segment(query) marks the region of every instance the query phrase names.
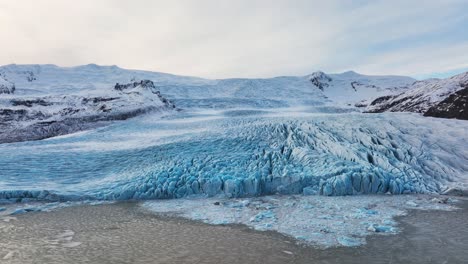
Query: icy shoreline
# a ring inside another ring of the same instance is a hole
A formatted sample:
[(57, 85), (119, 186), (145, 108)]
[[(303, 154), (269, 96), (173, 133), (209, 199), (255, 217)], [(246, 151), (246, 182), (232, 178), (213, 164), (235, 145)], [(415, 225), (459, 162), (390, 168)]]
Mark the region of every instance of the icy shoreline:
[[(457, 209), (458, 198), (448, 196), (411, 194), (409, 195), (366, 195), (329, 197), (325, 196), (283, 195), (274, 195), (250, 198), (202, 197), (195, 197), (178, 199), (141, 201), (134, 203), (145, 212), (157, 215), (173, 217), (179, 217), (212, 225), (220, 225), (241, 224), (258, 231), (274, 231), (290, 237), (299, 244), (303, 244), (320, 248), (341, 247), (354, 247), (366, 244), (366, 237), (376, 234), (396, 234), (401, 231), (394, 217), (406, 215), (409, 209), (450, 211)], [(17, 219), (17, 215), (25, 215), (31, 217), (30, 213), (41, 212), (51, 212), (64, 209), (68, 207), (97, 206), (114, 203), (102, 201), (79, 201), (81, 202), (25, 203), (0, 204), (0, 222), (9, 222)]]
[(275, 231), (293, 238), (299, 243), (325, 248), (340, 246), (352, 247), (366, 244), (366, 237), (373, 234), (395, 234), (400, 231), (394, 217), (405, 215), (409, 209), (434, 210), (455, 210), (456, 200), (447, 196), (427, 195), (366, 195), (331, 197), (319, 196), (275, 195), (270, 196), (251, 198), (230, 199), (217, 197), (205, 199), (182, 199), (147, 201), (140, 204), (145, 210), (161, 215), (181, 217), (214, 225), (241, 224), (260, 231)]
[[(193, 221), (172, 213), (155, 213), (149, 210), (140, 202), (120, 202), (109, 204), (81, 203), (64, 203), (46, 212), (34, 212), (16, 215), (0, 216), (0, 262), (12, 263), (114, 263), (118, 262), (133, 263), (160, 263), (162, 259), (167, 259), (167, 263), (172, 263), (176, 260), (189, 258), (196, 263), (354, 263), (426, 263), (431, 262), (466, 263), (466, 251), (468, 228), (465, 223), (468, 212), (468, 200), (457, 197), (458, 201), (448, 200), (449, 196), (425, 196), (405, 195), (406, 199), (402, 196), (384, 196), (380, 199), (370, 196), (360, 198), (375, 201), (387, 200), (370, 209), (360, 209), (360, 200), (353, 196), (347, 205), (352, 207), (337, 209), (334, 205), (330, 211), (326, 206), (334, 204), (326, 201), (341, 202), (344, 197), (320, 197), (315, 206), (327, 209), (325, 216), (331, 215), (332, 219), (349, 216), (357, 206), (356, 214), (363, 213), (376, 217), (386, 212), (391, 205), (398, 206), (403, 202), (406, 209), (396, 208), (408, 213), (404, 216), (397, 216), (393, 220), (398, 223), (396, 233), (375, 232), (363, 226), (371, 235), (365, 237), (366, 244), (358, 247), (337, 245), (329, 246), (314, 244), (310, 246), (303, 241), (297, 244), (293, 236), (286, 236), (274, 231), (257, 231), (245, 225), (233, 224), (221, 225), (206, 224), (199, 220)], [(274, 196), (254, 199), (278, 199), (287, 198), (297, 202), (295, 197), (301, 200), (305, 197)], [(213, 207), (232, 206), (221, 199), (213, 199)], [(6, 211), (0, 213), (11, 212), (11, 209), (26, 204), (9, 204)], [(328, 228), (329, 235), (339, 232), (332, 228)], [(245, 206), (253, 208), (257, 201), (250, 200), (251, 204)], [(231, 199), (234, 206), (243, 201)], [(370, 222), (369, 217), (364, 216), (361, 222)], [(29, 209), (40, 204), (28, 204)], [(460, 209), (450, 211), (454, 206)], [(297, 214), (291, 214), (290, 218), (294, 218)], [(424, 210), (438, 208), (443, 210)]]

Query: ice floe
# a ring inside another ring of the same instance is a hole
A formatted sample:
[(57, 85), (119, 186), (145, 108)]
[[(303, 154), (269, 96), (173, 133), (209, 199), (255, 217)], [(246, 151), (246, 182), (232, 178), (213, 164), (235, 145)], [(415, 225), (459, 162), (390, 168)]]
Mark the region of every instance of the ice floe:
[(217, 197), (205, 199), (186, 199), (147, 201), (141, 204), (144, 209), (159, 214), (181, 217), (204, 222), (210, 224), (244, 224), (256, 230), (266, 231), (267, 230), (276, 231), (295, 238), (299, 243), (304, 243), (320, 247), (349, 246), (358, 246), (365, 243), (365, 237), (372, 234), (394, 234), (399, 231), (398, 224), (392, 218), (406, 214), (408, 209), (435, 210), (450, 210), (455, 209), (454, 200), (446, 201), (441, 203), (439, 199), (426, 195), (401, 195), (397, 196), (385, 195), (368, 195), (341, 197), (309, 196), (293, 195), (275, 195), (262, 197), (230, 199)]

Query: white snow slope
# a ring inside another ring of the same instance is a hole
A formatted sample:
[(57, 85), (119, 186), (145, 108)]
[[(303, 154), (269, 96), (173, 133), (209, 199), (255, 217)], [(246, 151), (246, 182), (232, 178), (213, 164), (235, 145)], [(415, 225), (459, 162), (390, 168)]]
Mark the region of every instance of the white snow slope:
[(211, 80), (153, 72), (122, 69), (116, 66), (100, 66), (92, 64), (76, 67), (60, 67), (53, 65), (8, 65), (0, 67), (0, 73), (17, 86), (16, 96), (35, 96), (40, 95), (89, 93), (98, 90), (105, 90), (117, 83), (127, 83), (136, 80), (151, 80), (164, 96), (175, 101), (176, 105), (181, 108), (188, 107), (216, 108), (237, 107), (241, 106), (250, 107), (282, 107), (302, 105), (322, 105), (328, 103), (344, 105), (366, 100), (400, 91), (406, 86), (414, 82), (413, 78), (397, 76), (366, 76), (351, 72), (327, 75), (321, 72), (317, 72), (307, 76), (291, 77), (281, 77), (262, 79), (229, 79)]
[(403, 92), (387, 98), (378, 99), (367, 107), (366, 111), (373, 112), (381, 112), (385, 111), (396, 112), (406, 112), (404, 111), (413, 112), (424, 113), (431, 107), (442, 101), (452, 94), (464, 88), (468, 87), (468, 72), (466, 72), (449, 78), (443, 79), (429, 79), (415, 82), (411, 85)]

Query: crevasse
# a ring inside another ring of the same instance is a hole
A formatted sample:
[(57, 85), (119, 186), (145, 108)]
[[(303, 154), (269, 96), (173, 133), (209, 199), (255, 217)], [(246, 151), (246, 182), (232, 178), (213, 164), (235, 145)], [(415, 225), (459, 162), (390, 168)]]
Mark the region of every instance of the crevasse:
[[(21, 148), (9, 155), (3, 155), (0, 165), (4, 168), (0, 174), (0, 199), (22, 199), (56, 200), (99, 199), (112, 200), (180, 198), (194, 195), (238, 197), (256, 196), (280, 193), (285, 194), (351, 195), (371, 193), (437, 193), (466, 177), (467, 143), (463, 139), (467, 129), (465, 124), (460, 123), (453, 125), (450, 120), (439, 121), (406, 114), (392, 114), (372, 115), (352, 114), (336, 115), (301, 116), (293, 118), (256, 116), (238, 118), (234, 117), (195, 122), (178, 121), (161, 124), (145, 124), (143, 119), (75, 137), (45, 141), (37, 144), (37, 151), (20, 155)], [(108, 144), (121, 144), (122, 137), (132, 143), (128, 148), (102, 151), (98, 149), (70, 149), (70, 147), (98, 139), (101, 133), (110, 133), (114, 138), (109, 140)], [(183, 128), (200, 129), (205, 132), (188, 133), (183, 136), (167, 136), (159, 144), (140, 145), (134, 143), (138, 133), (152, 132), (147, 136)], [(451, 131), (443, 136), (441, 131)]]

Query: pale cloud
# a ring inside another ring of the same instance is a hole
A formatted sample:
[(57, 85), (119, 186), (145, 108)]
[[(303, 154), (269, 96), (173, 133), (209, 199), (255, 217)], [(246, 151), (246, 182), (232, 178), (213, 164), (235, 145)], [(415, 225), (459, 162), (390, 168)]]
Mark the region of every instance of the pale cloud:
[(464, 69), (468, 67), (468, 40), (467, 42), (458, 44), (439, 46), (441, 45), (429, 45), (424, 47), (410, 48), (406, 48), (380, 55), (371, 56), (366, 60), (361, 61), (361, 65), (356, 68), (357, 70), (371, 74), (378, 74), (391, 68), (392, 74), (420, 76), (430, 76), (431, 73), (453, 71), (459, 69)]
[(279, 75), (304, 75), (316, 70), (336, 72), (352, 69), (370, 74), (395, 74), (418, 75), (451, 71), (457, 68), (466, 68), (468, 35), (466, 31), (468, 24), (468, 6), (465, 0), (429, 1), (316, 1), (297, 0), (283, 1), (240, 0), (234, 1), (206, 0), (178, 0), (168, 1), (146, 0), (15, 0), (0, 0), (0, 64), (17, 63), (52, 63), (65, 66), (93, 63), (190, 75), (214, 78), (233, 77), (267, 77)]

